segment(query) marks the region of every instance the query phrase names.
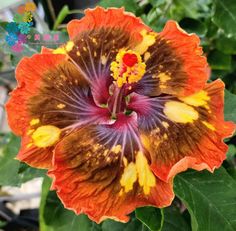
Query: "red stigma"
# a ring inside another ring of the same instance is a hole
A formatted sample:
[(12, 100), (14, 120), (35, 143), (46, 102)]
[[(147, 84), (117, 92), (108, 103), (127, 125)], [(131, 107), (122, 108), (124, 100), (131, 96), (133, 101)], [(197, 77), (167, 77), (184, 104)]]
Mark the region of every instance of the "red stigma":
[(125, 54), (124, 55), (122, 59), (124, 64), (129, 67), (133, 67), (137, 62), (138, 64), (138, 59), (136, 55), (134, 54), (127, 53)]

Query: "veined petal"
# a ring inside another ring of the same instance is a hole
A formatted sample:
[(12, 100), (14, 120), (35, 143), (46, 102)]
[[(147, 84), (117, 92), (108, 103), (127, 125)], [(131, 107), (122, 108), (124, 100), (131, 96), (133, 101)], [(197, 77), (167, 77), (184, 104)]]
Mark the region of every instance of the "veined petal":
[[(73, 63), (70, 62), (65, 55), (45, 54), (39, 54), (31, 57), (22, 59), (17, 68), (16, 73), (16, 77), (18, 81), (18, 88), (11, 93), (11, 97), (6, 106), (9, 124), (14, 132), (19, 135), (23, 136), (22, 146), (18, 156), (19, 159), (35, 167), (51, 167), (52, 148), (65, 133), (66, 131), (92, 122), (96, 123), (107, 120), (108, 116), (108, 112), (106, 109), (97, 107), (93, 100), (89, 86), (86, 80), (82, 76)], [(37, 155), (38, 158), (33, 158)]]
[(124, 9), (105, 9), (98, 7), (92, 10), (90, 9), (85, 11), (85, 16), (80, 20), (72, 20), (68, 25), (68, 31), (71, 40), (64, 46), (53, 52), (56, 53), (66, 53), (69, 57), (77, 66), (81, 71), (81, 72), (91, 85), (93, 95), (97, 104), (106, 104), (109, 96), (109, 87), (113, 80), (111, 76), (110, 65), (112, 61), (114, 61), (116, 56), (120, 49), (126, 49), (133, 48), (142, 42), (143, 38), (142, 33), (150, 31), (150, 28), (143, 24), (141, 20), (129, 13), (124, 12)]
[[(235, 129), (235, 124), (224, 121), (223, 112), (223, 95), (224, 85), (222, 81), (218, 80), (206, 85), (204, 89), (190, 96), (177, 98), (172, 96), (166, 96), (154, 98), (149, 98), (144, 96), (134, 95), (130, 102), (130, 109), (135, 110), (138, 114), (138, 123), (142, 134), (141, 137), (144, 147), (149, 151), (151, 158), (151, 166), (156, 175), (162, 180), (167, 181), (180, 172), (184, 171), (188, 168), (192, 168), (198, 170), (206, 169), (212, 171), (221, 165), (226, 156), (227, 146), (223, 141), (224, 138), (231, 136)], [(141, 110), (137, 105), (141, 105)]]
[(131, 116), (127, 117), (121, 116), (116, 123), (109, 125), (104, 125), (92, 126), (75, 131), (64, 138), (57, 146), (55, 150), (53, 169), (49, 171), (49, 175), (53, 178), (53, 187), (62, 201), (65, 207), (74, 210), (78, 215), (82, 212), (87, 214), (93, 220), (99, 223), (105, 219), (110, 218), (124, 222), (129, 220), (128, 214), (133, 211), (136, 207), (147, 205), (151, 205), (161, 207), (169, 205), (173, 199), (172, 182), (166, 183), (160, 180), (152, 173), (148, 163), (148, 157), (140, 150), (138, 138), (135, 129), (135, 119)]
[(102, 28), (111, 28), (120, 30), (124, 30), (125, 32), (130, 33), (141, 40), (139, 32), (145, 29), (148, 31), (152, 30), (141, 21), (141, 20), (131, 13), (125, 12), (123, 8), (115, 8), (105, 9), (101, 7), (97, 7), (94, 9), (89, 9), (85, 10), (85, 17), (80, 20), (73, 20), (68, 24), (67, 28), (70, 38), (70, 39), (74, 39), (79, 34), (89, 30), (97, 29)]
[(202, 49), (199, 45), (201, 40), (194, 34), (188, 34), (183, 30), (179, 26), (175, 21), (168, 21), (162, 32), (157, 35), (155, 43), (147, 49), (143, 56), (147, 66), (146, 69), (146, 73), (140, 82), (136, 85), (136, 92), (150, 96), (157, 96), (162, 93), (180, 96), (186, 96), (198, 91), (204, 87), (205, 83), (209, 77), (209, 68), (206, 59), (203, 55)]
[(27, 100), (33, 95), (37, 93), (40, 82), (43, 77), (43, 75), (49, 71), (57, 66), (57, 65), (65, 60), (65, 55), (57, 54), (59, 55), (50, 55), (47, 54), (43, 55), (35, 55), (31, 58), (23, 58), (19, 63), (16, 69), (16, 78), (18, 82), (18, 87), (11, 93), (11, 97), (6, 105), (6, 109), (8, 114), (8, 122), (11, 128), (15, 134), (20, 135), (24, 133), (27, 128), (30, 121), (30, 117), (29, 113), (27, 109)]

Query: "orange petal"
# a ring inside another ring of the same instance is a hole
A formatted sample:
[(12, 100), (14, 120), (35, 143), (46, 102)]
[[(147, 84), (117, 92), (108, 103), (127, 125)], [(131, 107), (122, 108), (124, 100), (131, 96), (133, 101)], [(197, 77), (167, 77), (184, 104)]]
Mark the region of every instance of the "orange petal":
[(33, 167), (39, 168), (46, 169), (50, 168), (52, 165), (53, 147), (43, 148), (39, 148), (34, 145), (33, 144), (30, 137), (26, 135), (22, 137), (21, 147), (18, 154), (16, 158), (17, 159), (24, 162)]
[(231, 136), (235, 129), (235, 124), (224, 121), (223, 111), (224, 87), (224, 83), (220, 80), (218, 80), (206, 85), (204, 89), (190, 96), (173, 99), (168, 99), (164, 102), (163, 106), (159, 105), (159, 110), (163, 109), (162, 115), (159, 114), (159, 119), (164, 120), (159, 124), (156, 120), (156, 126), (149, 130), (145, 129), (153, 124), (140, 123), (142, 131), (142, 140), (145, 147), (150, 152), (152, 169), (159, 178), (167, 182), (171, 179), (178, 173), (184, 171), (188, 168), (192, 168), (198, 170), (207, 169), (212, 172), (215, 168), (219, 168), (226, 157), (227, 145), (223, 142), (224, 138)]
[[(181, 60), (183, 64), (182, 70), (187, 76), (185, 86), (179, 94), (182, 95), (188, 95), (193, 93), (203, 88), (206, 82), (209, 77), (209, 71), (207, 62), (205, 57), (203, 56), (202, 47), (200, 47), (200, 41), (199, 37), (195, 34), (188, 34), (183, 30), (179, 26), (176, 22), (172, 21), (168, 21), (162, 32), (161, 31), (160, 36), (164, 38), (172, 48), (173, 48), (177, 58)], [(165, 93), (173, 93), (174, 87), (171, 89), (166, 91)], [(169, 82), (169, 85), (174, 84), (174, 80)]]
[(105, 104), (110, 95), (108, 89), (113, 80), (110, 71), (110, 63), (115, 60), (117, 54), (120, 49), (127, 49), (134, 48), (144, 40), (143, 33), (147, 34), (150, 30), (141, 20), (130, 13), (126, 13), (122, 7), (121, 9), (111, 8), (107, 10), (97, 6), (95, 9), (90, 9), (85, 11), (85, 16), (80, 20), (72, 20), (68, 25), (68, 31), (71, 40), (61, 49), (53, 51), (56, 52), (65, 52), (78, 67), (86, 78), (90, 82), (94, 98), (97, 104)]
[(42, 46), (41, 49), (41, 54), (52, 54), (53, 53), (53, 49)]
[(22, 135), (27, 128), (30, 120), (30, 115), (27, 108), (27, 102), (32, 95), (34, 95), (38, 92), (40, 84), (41, 84), (43, 75), (52, 69), (66, 58), (64, 55), (50, 55), (46, 54), (42, 55), (41, 54), (37, 54), (29, 58), (23, 58), (19, 63), (16, 69), (16, 78), (18, 82), (18, 86), (12, 93), (11, 91), (11, 96), (9, 100), (6, 105), (6, 107), (8, 118), (8, 122), (10, 126), (14, 133), (18, 135)]
[(70, 39), (74, 39), (79, 34), (91, 30), (95, 30), (103, 28), (105, 29), (109, 28), (113, 30), (120, 30), (125, 32), (129, 34), (134, 37), (141, 39), (140, 32), (144, 30), (150, 31), (150, 28), (143, 24), (144, 23), (140, 19), (136, 17), (131, 13), (124, 12), (123, 8), (118, 9), (114, 8), (105, 9), (101, 7), (97, 7), (94, 9), (89, 9), (85, 10), (85, 16), (80, 20), (73, 20), (67, 25), (67, 29), (70, 37)]
[(210, 73), (208, 68), (206, 59), (202, 54), (202, 49), (199, 45), (200, 41), (196, 35), (188, 34), (180, 28), (176, 22), (172, 21), (168, 21), (163, 31), (156, 36), (154, 44), (149, 47), (143, 55), (143, 59), (146, 64), (146, 72), (141, 80), (136, 84), (135, 89), (137, 93), (149, 96), (157, 96), (163, 93), (179, 96), (189, 95), (203, 88)]
[[(65, 207), (72, 210), (78, 214), (83, 213), (87, 214), (91, 219), (98, 223), (102, 222), (104, 219), (109, 218), (124, 222), (129, 220), (128, 214), (132, 212), (136, 207), (150, 205), (161, 207), (168, 206), (172, 201), (174, 196), (172, 188), (172, 182), (166, 183), (161, 181), (153, 175), (150, 170), (146, 169), (151, 176), (150, 177), (153, 182), (152, 187), (148, 185), (148, 181), (142, 181), (148, 175), (139, 176), (140, 172), (136, 170), (135, 163), (128, 160), (122, 162), (121, 155), (122, 148), (118, 145), (111, 147), (101, 138), (101, 140), (96, 132), (96, 127), (88, 127), (83, 129), (75, 131), (64, 138), (57, 146), (55, 150), (53, 169), (49, 171), (49, 175), (53, 178), (53, 184), (52, 188), (56, 190), (59, 197), (62, 201)], [(145, 194), (140, 184), (147, 187)], [(138, 168), (142, 168), (144, 162), (139, 162)], [(150, 166), (144, 165), (146, 168)], [(126, 168), (126, 174), (124, 173)]]
[(67, 60), (66, 55), (44, 54), (39, 54), (29, 58), (24, 58), (19, 64), (16, 71), (16, 77), (18, 81), (18, 88), (11, 93), (11, 97), (6, 106), (9, 124), (14, 132), (23, 137), (22, 146), (17, 158), (35, 167), (47, 168), (51, 166), (53, 148), (60, 138), (65, 135), (65, 128), (68, 130), (76, 128), (89, 121), (107, 120), (108, 112), (105, 108), (98, 108), (93, 101), (87, 82), (79, 72), (74, 64)]

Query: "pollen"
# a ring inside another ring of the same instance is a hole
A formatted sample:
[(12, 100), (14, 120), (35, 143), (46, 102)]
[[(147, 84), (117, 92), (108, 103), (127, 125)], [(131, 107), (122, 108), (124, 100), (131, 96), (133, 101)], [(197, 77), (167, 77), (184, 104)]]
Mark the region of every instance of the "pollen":
[(137, 45), (137, 46), (133, 49), (141, 55), (145, 53), (148, 49), (151, 46), (155, 43), (156, 39), (156, 34), (152, 32), (147, 32), (146, 30), (142, 30), (140, 34), (141, 34), (142, 38), (142, 39), (141, 43)]
[(167, 74), (165, 73), (160, 73), (159, 75), (158, 73), (158, 77), (160, 80), (160, 88), (164, 89), (165, 87), (166, 89), (166, 82), (172, 78)]
[(151, 56), (150, 52), (145, 52), (144, 56), (144, 60), (147, 61)]
[(194, 106), (204, 106), (208, 108), (209, 106), (208, 107), (208, 102), (210, 99), (210, 98), (207, 93), (206, 91), (202, 90), (192, 95), (185, 97), (180, 97), (179, 99), (188, 104)]
[(162, 124), (166, 129), (167, 127), (168, 129), (169, 125), (167, 122), (163, 121)]
[(46, 125), (44, 126), (38, 127), (32, 135), (32, 139), (35, 146), (42, 148), (48, 147), (54, 145), (58, 140), (60, 136), (61, 132), (62, 131), (58, 128), (54, 126), (50, 125)]
[(27, 144), (26, 148), (29, 148), (33, 146), (33, 143), (28, 143), (30, 144)]
[(65, 48), (67, 52), (68, 50), (68, 52), (72, 50), (74, 46), (74, 42), (73, 41), (69, 41), (66, 45)]
[(216, 130), (214, 126), (211, 124), (205, 121), (202, 121), (203, 124), (208, 128), (213, 131), (215, 131)]
[(64, 104), (59, 104), (58, 103), (57, 108), (61, 109), (65, 108), (66, 105)]
[(122, 149), (121, 145), (115, 145), (117, 146), (113, 146), (111, 150), (113, 152), (116, 154), (118, 154), (121, 150)]
[(103, 55), (101, 57), (101, 62), (104, 66), (105, 65), (107, 61), (107, 57)]
[(39, 124), (40, 120), (38, 119), (33, 119), (30, 121), (30, 125), (33, 126)]
[(110, 70), (112, 71), (112, 75), (114, 79), (115, 79), (118, 86), (118, 87), (122, 87), (125, 84), (130, 84), (140, 81), (143, 76), (145, 72), (146, 66), (146, 65), (142, 60), (141, 55), (136, 52), (129, 50), (121, 49), (118, 53), (116, 57), (116, 60), (111, 63)]
[(56, 49), (54, 51), (53, 49), (53, 54), (66, 54), (66, 51), (64, 47), (60, 47)]
[(31, 129), (27, 131), (27, 135), (33, 134), (32, 133), (36, 130), (33, 129)]
[(97, 45), (98, 44), (96, 38), (92, 38), (93, 43)]

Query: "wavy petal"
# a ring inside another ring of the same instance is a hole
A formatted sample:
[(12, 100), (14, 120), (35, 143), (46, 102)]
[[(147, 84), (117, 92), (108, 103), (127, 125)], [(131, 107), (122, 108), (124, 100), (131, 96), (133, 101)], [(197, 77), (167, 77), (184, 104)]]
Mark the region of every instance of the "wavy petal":
[(66, 208), (71, 209), (78, 214), (85, 213), (93, 220), (99, 223), (108, 217), (122, 222), (126, 222), (130, 219), (127, 215), (137, 207), (147, 205), (151, 205), (161, 207), (169, 205), (173, 199), (172, 182), (168, 183), (162, 182), (152, 174), (147, 163), (147, 157), (142, 153), (138, 151), (139, 147), (134, 126), (135, 122), (134, 117), (128, 117), (120, 116), (117, 123), (106, 125), (92, 126), (75, 131), (64, 138), (57, 146), (55, 150), (53, 169), (49, 171), (49, 175), (53, 178), (53, 189), (56, 189), (58, 195)]
[(79, 34), (91, 30), (96, 29), (107, 28), (111, 28), (125, 31), (126, 33), (133, 34), (131, 35), (140, 39), (140, 34), (138, 33), (144, 29), (148, 31), (152, 30), (141, 21), (141, 20), (131, 13), (125, 12), (123, 8), (113, 8), (105, 9), (101, 7), (97, 7), (94, 9), (89, 9), (85, 10), (85, 16), (80, 20), (73, 20), (68, 24), (67, 28), (70, 38), (70, 39), (74, 39)]
[[(223, 115), (223, 97), (224, 83), (219, 80), (206, 85), (204, 89), (190, 96), (177, 98), (172, 96), (164, 96), (156, 98), (149, 98), (144, 96), (134, 95), (130, 103), (130, 109), (135, 110), (138, 114), (138, 122), (144, 147), (149, 151), (151, 158), (151, 166), (156, 175), (162, 180), (167, 181), (180, 172), (184, 171), (188, 168), (192, 168), (198, 170), (207, 169), (211, 171), (220, 166), (226, 157), (227, 146), (223, 141), (224, 138), (231, 136), (235, 129), (235, 125), (231, 122), (225, 122)], [(139, 108), (140, 104), (142, 109)]]
[(10, 99), (6, 105), (6, 108), (8, 116), (8, 122), (11, 128), (15, 134), (20, 135), (24, 133), (27, 128), (30, 121), (30, 117), (29, 113), (27, 109), (27, 100), (38, 92), (38, 87), (42, 78), (44, 74), (56, 67), (59, 63), (65, 60), (65, 55), (57, 55), (35, 55), (31, 58), (23, 58), (19, 63), (16, 69), (16, 78), (18, 82), (18, 86), (11, 94)]
[(205, 83), (209, 77), (209, 68), (206, 59), (203, 55), (202, 48), (199, 46), (200, 40), (196, 34), (188, 34), (183, 30), (179, 26), (175, 21), (168, 21), (162, 32), (159, 33), (154, 44), (150, 46), (143, 56), (147, 66), (146, 69), (146, 73), (140, 82), (136, 85), (136, 92), (150, 96), (157, 96), (163, 93), (179, 96), (186, 96), (198, 91), (204, 87)]
[[(52, 147), (56, 140), (63, 135), (66, 130), (73, 129), (86, 123), (104, 121), (109, 117), (107, 109), (97, 107), (93, 100), (87, 81), (82, 77), (80, 73), (72, 63), (68, 61), (65, 55), (45, 54), (39, 54), (31, 57), (22, 59), (17, 68), (16, 73), (16, 77), (18, 81), (18, 87), (11, 93), (11, 97), (6, 106), (9, 124), (13, 131), (17, 134), (23, 136), (22, 146), (18, 156), (19, 159), (35, 167), (50, 167), (50, 163), (52, 158)], [(37, 158), (33, 158), (37, 155)]]

